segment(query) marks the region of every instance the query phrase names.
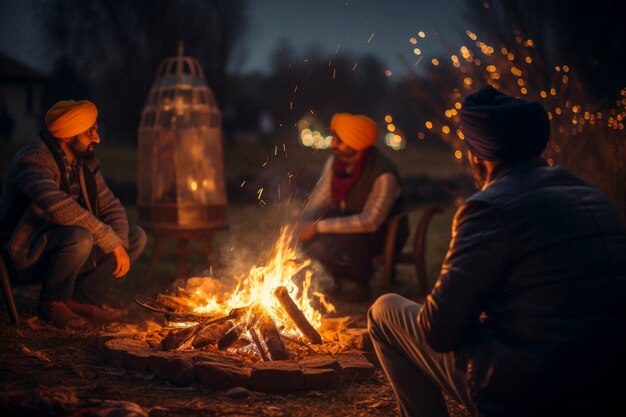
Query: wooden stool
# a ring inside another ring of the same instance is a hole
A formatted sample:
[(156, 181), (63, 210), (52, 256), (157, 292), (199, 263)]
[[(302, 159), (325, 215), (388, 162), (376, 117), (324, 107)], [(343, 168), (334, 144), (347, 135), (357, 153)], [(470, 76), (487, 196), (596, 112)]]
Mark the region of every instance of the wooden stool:
[(11, 321), (15, 326), (19, 327), (20, 323), (19, 315), (13, 295), (11, 282), (8, 270), (3, 257), (0, 253), (0, 281), (2, 289)]
[[(143, 227), (154, 236), (154, 244), (147, 272), (144, 276), (142, 283), (142, 289), (147, 289), (155, 274), (159, 259), (165, 255), (178, 255), (178, 265), (177, 278), (185, 278), (187, 274), (188, 259), (190, 255), (199, 255), (204, 257), (208, 261), (211, 257), (212, 253), (211, 240), (212, 234), (220, 230), (225, 230), (229, 227), (224, 225), (214, 226), (204, 226), (191, 228), (172, 225), (158, 225), (142, 224)], [(177, 240), (177, 247), (172, 249), (164, 247), (164, 243), (169, 240)], [(202, 248), (190, 248), (189, 243), (193, 240), (198, 240), (202, 242)]]

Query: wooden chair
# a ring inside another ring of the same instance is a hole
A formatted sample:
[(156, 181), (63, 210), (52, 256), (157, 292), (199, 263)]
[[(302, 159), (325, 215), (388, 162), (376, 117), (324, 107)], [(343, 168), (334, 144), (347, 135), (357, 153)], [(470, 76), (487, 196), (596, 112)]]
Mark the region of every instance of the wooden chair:
[(426, 205), (416, 228), (414, 236), (412, 249), (396, 253), (395, 249), (399, 225), (402, 217), (407, 216), (412, 212), (417, 211), (417, 209), (401, 213), (389, 219), (387, 234), (386, 233), (384, 249), (382, 253), (373, 258), (373, 265), (383, 265), (383, 273), (384, 291), (388, 292), (391, 285), (395, 280), (396, 270), (396, 264), (410, 264), (415, 266), (418, 283), (419, 296), (423, 297), (427, 295), (429, 291), (426, 272), (425, 253), (427, 231), (433, 216), (444, 211), (443, 207), (436, 205)]
[(20, 323), (19, 315), (13, 295), (12, 286), (9, 273), (7, 268), (3, 257), (0, 252), (0, 281), (2, 288), (3, 293), (6, 303), (10, 318), (12, 322), (15, 326), (19, 327)]

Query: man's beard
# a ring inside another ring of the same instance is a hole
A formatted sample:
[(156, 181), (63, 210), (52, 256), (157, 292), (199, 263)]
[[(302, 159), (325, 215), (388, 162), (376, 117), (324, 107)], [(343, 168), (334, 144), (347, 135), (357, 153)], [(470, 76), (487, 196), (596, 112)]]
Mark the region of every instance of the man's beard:
[(354, 158), (354, 157), (357, 153), (357, 151), (352, 149), (349, 149), (345, 151), (341, 151), (337, 149), (333, 149), (333, 151), (337, 157), (338, 157), (345, 160), (350, 160)]
[(92, 159), (95, 155), (95, 144), (91, 143), (85, 147), (82, 147), (80, 143), (76, 138), (72, 142), (72, 150), (75, 156), (80, 159)]
[(470, 160), (470, 163), (475, 186), (480, 190), (482, 190), (487, 181), (487, 170), (484, 164), (479, 163), (475, 163)]

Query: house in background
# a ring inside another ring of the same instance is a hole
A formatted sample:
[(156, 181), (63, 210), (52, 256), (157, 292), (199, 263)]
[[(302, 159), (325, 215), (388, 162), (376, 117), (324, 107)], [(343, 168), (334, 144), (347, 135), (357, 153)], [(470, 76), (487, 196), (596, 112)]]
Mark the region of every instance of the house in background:
[(0, 141), (26, 142), (35, 138), (42, 124), (43, 112), (42, 103), (44, 84), (50, 80), (48, 76), (12, 58), (0, 53)]

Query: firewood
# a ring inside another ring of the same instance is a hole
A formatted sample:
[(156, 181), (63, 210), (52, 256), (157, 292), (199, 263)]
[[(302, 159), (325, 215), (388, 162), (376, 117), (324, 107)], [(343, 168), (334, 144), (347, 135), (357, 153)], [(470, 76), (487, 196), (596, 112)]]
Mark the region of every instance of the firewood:
[(287, 349), (284, 344), (278, 331), (271, 317), (267, 314), (263, 312), (256, 312), (255, 314), (257, 321), (257, 327), (266, 346), (270, 356), (271, 360), (285, 360), (289, 358)]
[(217, 344), (218, 342), (233, 326), (232, 322), (226, 322), (220, 323), (214, 326), (210, 326), (199, 332), (194, 338), (192, 342), (192, 346), (196, 349), (200, 349), (210, 344)]
[[(206, 328), (238, 318), (236, 315), (229, 315), (216, 318), (206, 322), (184, 329), (186, 331), (179, 334), (181, 332), (175, 332), (164, 346), (162, 341), (161, 345), (166, 350), (172, 350), (177, 349), (185, 343), (193, 338), (199, 333), (205, 330)], [(169, 333), (166, 338), (170, 336)]]
[(218, 344), (218, 350), (224, 350), (232, 346), (236, 342), (238, 341), (246, 329), (246, 323), (240, 322), (229, 330), (224, 336), (219, 339)]
[(252, 339), (256, 346), (259, 353), (263, 360), (264, 361), (269, 361), (270, 359), (259, 337), (255, 327), (253, 326), (248, 326), (248, 330)]
[(175, 350), (179, 348), (185, 344), (189, 339), (193, 337), (198, 330), (199, 325), (196, 325), (181, 329), (172, 330), (163, 338), (161, 342), (161, 346), (164, 350), (168, 351)]
[(296, 326), (309, 341), (314, 344), (322, 344), (322, 339), (320, 335), (305, 317), (304, 314), (291, 298), (287, 290), (284, 286), (278, 286), (274, 292), (275, 297), (277, 298), (285, 311), (294, 323)]
[(196, 306), (191, 301), (184, 298), (170, 295), (158, 294), (156, 300), (160, 303), (176, 311), (183, 312), (193, 312), (193, 308)]
[(163, 314), (166, 320), (173, 322), (192, 322), (205, 323), (214, 319), (217, 316), (204, 313), (200, 313), (186, 312), (182, 313), (171, 310), (170, 308), (152, 300), (149, 300), (161, 308), (151, 306), (136, 299), (135, 302), (142, 307), (152, 312)]
[(216, 318), (216, 315), (211, 315), (203, 313), (180, 313), (172, 312), (174, 313), (165, 314), (164, 316), (167, 321), (180, 323), (183, 322), (190, 322), (205, 323), (212, 320)]

